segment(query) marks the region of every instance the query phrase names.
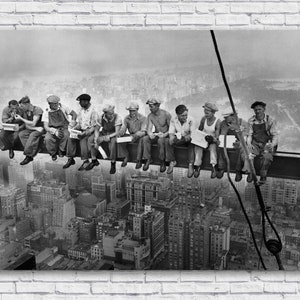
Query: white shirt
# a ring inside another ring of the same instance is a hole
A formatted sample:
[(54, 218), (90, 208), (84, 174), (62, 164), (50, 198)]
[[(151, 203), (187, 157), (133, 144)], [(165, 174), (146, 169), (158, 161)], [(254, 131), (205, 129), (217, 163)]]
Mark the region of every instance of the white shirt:
[(182, 137), (189, 135), (194, 128), (194, 125), (195, 123), (192, 117), (188, 116), (186, 122), (182, 124), (181, 123), (178, 119), (178, 118), (179, 117), (175, 116), (171, 118), (169, 129), (169, 134), (173, 134), (178, 135)]
[(217, 117), (213, 124), (209, 126), (207, 123), (207, 118), (204, 123), (204, 127), (203, 131), (208, 134), (214, 137), (215, 137), (216, 131), (216, 124), (218, 120)]
[(77, 120), (76, 120), (81, 130), (85, 130), (94, 126), (97, 124), (98, 114), (94, 106), (92, 105), (87, 109), (81, 108), (77, 116)]

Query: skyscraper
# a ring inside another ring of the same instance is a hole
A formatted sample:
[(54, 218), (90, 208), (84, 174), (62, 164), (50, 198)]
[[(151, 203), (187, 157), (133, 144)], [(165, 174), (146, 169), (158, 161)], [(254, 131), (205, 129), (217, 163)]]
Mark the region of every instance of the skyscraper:
[(171, 183), (170, 179), (158, 177), (141, 175), (134, 175), (129, 179), (127, 181), (126, 185), (127, 194), (127, 198), (131, 203), (131, 210), (138, 212), (144, 212), (144, 205), (152, 205), (161, 200), (168, 203), (171, 199)]

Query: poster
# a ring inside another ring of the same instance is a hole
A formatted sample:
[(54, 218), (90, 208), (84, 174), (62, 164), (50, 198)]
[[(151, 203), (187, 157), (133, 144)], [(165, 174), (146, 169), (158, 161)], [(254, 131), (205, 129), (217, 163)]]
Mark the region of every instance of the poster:
[[(63, 169), (68, 157), (60, 157), (55, 161), (44, 151), (37, 154), (30, 163), (20, 166), (24, 156), (22, 150), (16, 150), (12, 159), (8, 158), (8, 151), (1, 151), (0, 172), (0, 269), (11, 268), (27, 257), (34, 258), (36, 270), (138, 270), (145, 269), (168, 270), (222, 270), (254, 270), (262, 268), (253, 244), (249, 228), (236, 197), (225, 176), (221, 179), (211, 179), (209, 171), (201, 170), (199, 178), (187, 178), (187, 162), (183, 168), (178, 163), (171, 174), (161, 172), (158, 164), (150, 164), (149, 170), (135, 169), (136, 157), (132, 158), (126, 167), (121, 167), (121, 161), (117, 161), (115, 174), (110, 174), (110, 159), (99, 160), (100, 164), (89, 171), (77, 171), (82, 162), (78, 156), (74, 157), (76, 164)], [(1, 69), (0, 92), (0, 111), (4, 109), (10, 100), (18, 100), (27, 95), (32, 103), (45, 111), (48, 107), (47, 99), (48, 95), (57, 95), (62, 103), (75, 111), (80, 109), (77, 97), (85, 93), (91, 95), (91, 102), (100, 115), (104, 106), (108, 104), (115, 106), (115, 111), (123, 120), (128, 114), (127, 106), (131, 101), (139, 104), (139, 113), (146, 116), (150, 113), (147, 100), (153, 98), (161, 100), (160, 108), (175, 116), (175, 108), (183, 103), (197, 126), (204, 114), (203, 107), (206, 102), (213, 103), (219, 108), (215, 116), (223, 121), (222, 112), (230, 106), (209, 31), (27, 31), (0, 31), (0, 63)], [(277, 121), (279, 136), (278, 152), (293, 153), (284, 173), (273, 172), (261, 189), (269, 215), (280, 236), (283, 246), (280, 256), (286, 270), (298, 270), (299, 262), (300, 225), (298, 220), (300, 197), (299, 174), (287, 172), (299, 162), (300, 142), (300, 114), (299, 95), (300, 87), (298, 50), (300, 46), (300, 33), (296, 31), (217, 31), (216, 35), (227, 78), (239, 116), (246, 121), (253, 115), (251, 104), (255, 101), (266, 102), (266, 113)], [(257, 244), (262, 242), (262, 229), (259, 207), (253, 184), (247, 182), (245, 176), (236, 184), (255, 233)], [(278, 269), (275, 258), (261, 246), (261, 254), (269, 271)], [(269, 238), (276, 238), (268, 226), (265, 232)]]

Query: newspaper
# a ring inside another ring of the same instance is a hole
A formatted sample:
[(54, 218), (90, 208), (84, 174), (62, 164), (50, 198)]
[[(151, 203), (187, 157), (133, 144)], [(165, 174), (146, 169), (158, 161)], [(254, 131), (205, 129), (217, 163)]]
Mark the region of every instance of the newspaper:
[(207, 148), (208, 146), (208, 144), (205, 138), (207, 135), (206, 133), (197, 129), (193, 131), (192, 130), (191, 137), (191, 143), (195, 145), (199, 146), (203, 148)]

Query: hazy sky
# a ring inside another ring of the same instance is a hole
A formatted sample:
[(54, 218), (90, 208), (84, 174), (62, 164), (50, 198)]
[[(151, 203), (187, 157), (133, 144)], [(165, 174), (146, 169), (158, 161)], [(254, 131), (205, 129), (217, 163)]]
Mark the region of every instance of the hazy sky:
[[(211, 62), (216, 63), (216, 59), (209, 31), (98, 31), (59, 31), (35, 30), (33, 31), (0, 31), (0, 56), (1, 80), (7, 81), (12, 78), (40, 76), (86, 76), (111, 72), (160, 67), (207, 64)], [(266, 61), (275, 65), (279, 64), (281, 72), (298, 71), (300, 66), (298, 53), (300, 48), (300, 31), (244, 31), (219, 31), (215, 32), (224, 64), (249, 62), (253, 64), (263, 65)]]

